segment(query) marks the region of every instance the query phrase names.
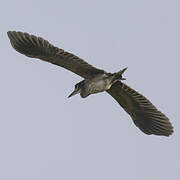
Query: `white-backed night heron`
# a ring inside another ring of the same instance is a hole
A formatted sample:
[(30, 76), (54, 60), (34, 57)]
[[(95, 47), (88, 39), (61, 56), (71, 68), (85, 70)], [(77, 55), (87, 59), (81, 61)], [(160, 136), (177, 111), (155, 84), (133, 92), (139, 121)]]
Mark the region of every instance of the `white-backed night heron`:
[(140, 128), (144, 133), (157, 135), (168, 136), (173, 133), (173, 128), (168, 118), (164, 114), (157, 110), (155, 106), (147, 99), (142, 95), (125, 84), (120, 81), (124, 79), (121, 74), (126, 70), (126, 68), (116, 73), (108, 73), (103, 70), (94, 67), (78, 57), (59, 48), (52, 45), (47, 41), (42, 38), (26, 33), (12, 31), (8, 31), (8, 36), (12, 45), (14, 49), (23, 54), (29, 57), (33, 58), (37, 58), (51, 63), (62, 67), (71, 71), (84, 78), (84, 80), (80, 82), (75, 85), (75, 89), (69, 97), (79, 93), (84, 98), (91, 94), (97, 93), (105, 91), (111, 95), (125, 110), (129, 114), (133, 120), (136, 126)]

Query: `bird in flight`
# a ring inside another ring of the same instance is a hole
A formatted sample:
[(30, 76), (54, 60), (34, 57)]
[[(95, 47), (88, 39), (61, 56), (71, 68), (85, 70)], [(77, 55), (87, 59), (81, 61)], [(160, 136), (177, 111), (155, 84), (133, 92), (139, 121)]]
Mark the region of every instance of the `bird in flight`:
[(92, 66), (80, 58), (59, 48), (54, 46), (47, 41), (40, 37), (21, 32), (12, 31), (8, 31), (8, 36), (12, 45), (14, 49), (20, 53), (32, 58), (37, 58), (51, 63), (62, 67), (73, 72), (78, 75), (85, 79), (76, 84), (73, 92), (68, 96), (70, 97), (76, 94), (80, 94), (81, 98), (85, 98), (91, 94), (93, 94), (105, 91), (112, 96), (131, 117), (136, 126), (143, 132), (148, 135), (155, 134), (153, 135), (168, 136), (173, 133), (173, 128), (168, 118), (162, 113), (145, 97), (139, 93), (122, 82), (123, 78), (122, 75), (127, 68), (122, 69), (118, 72), (112, 73), (108, 73), (105, 71)]

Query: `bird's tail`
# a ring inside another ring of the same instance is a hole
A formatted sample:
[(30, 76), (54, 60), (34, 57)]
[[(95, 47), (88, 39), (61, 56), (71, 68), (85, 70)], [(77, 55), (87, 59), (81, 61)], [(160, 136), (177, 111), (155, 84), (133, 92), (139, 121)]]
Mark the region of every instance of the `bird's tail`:
[(127, 67), (113, 74), (113, 80), (126, 80), (126, 79), (122, 77), (122, 75), (127, 69)]

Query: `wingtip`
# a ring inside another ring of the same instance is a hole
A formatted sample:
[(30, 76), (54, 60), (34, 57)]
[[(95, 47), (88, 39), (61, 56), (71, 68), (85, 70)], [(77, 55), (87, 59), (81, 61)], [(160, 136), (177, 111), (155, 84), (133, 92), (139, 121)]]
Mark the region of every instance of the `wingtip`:
[(14, 32), (17, 32), (15, 31), (7, 31), (7, 34), (8, 36)]
[(12, 31), (8, 31), (7, 34), (9, 38)]
[(14, 35), (21, 33), (22, 33), (24, 32), (17, 31), (13, 31), (9, 30), (11, 31), (7, 31), (7, 34), (9, 38)]
[(11, 42), (11, 40), (12, 40), (14, 35), (16, 35), (14, 34), (18, 32), (14, 31), (8, 31), (7, 34)]

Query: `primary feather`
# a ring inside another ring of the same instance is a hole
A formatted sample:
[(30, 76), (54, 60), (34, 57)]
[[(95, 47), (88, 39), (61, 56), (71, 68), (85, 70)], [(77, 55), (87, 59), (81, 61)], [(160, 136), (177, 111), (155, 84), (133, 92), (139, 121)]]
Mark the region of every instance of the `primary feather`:
[(71, 71), (84, 78), (89, 78), (98, 74), (103, 74), (104, 72), (103, 70), (99, 69), (96, 68), (86, 62), (80, 58), (59, 48), (54, 46), (47, 41), (40, 37), (36, 37), (36, 36), (25, 33), (13, 31), (9, 31), (8, 34), (10, 41), (15, 50), (16, 50), (22, 54), (32, 58), (38, 58), (40, 59), (51, 63), (62, 67)]
[(131, 117), (133, 120), (136, 126), (140, 128), (144, 133), (149, 134), (153, 134), (157, 135), (168, 136), (172, 134), (173, 132), (173, 128), (169, 120), (164, 114), (157, 110), (157, 108), (145, 97), (125, 84), (121, 82), (116, 82), (107, 92), (120, 104)]

